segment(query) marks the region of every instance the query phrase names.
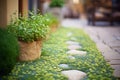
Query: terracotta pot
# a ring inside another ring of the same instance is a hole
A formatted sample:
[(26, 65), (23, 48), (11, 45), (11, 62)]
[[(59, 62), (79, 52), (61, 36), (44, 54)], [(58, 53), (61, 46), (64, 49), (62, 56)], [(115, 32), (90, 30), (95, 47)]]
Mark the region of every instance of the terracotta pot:
[(49, 32), (54, 32), (58, 29), (59, 25), (59, 23), (55, 23), (57, 24), (52, 24), (51, 27), (51, 31)]
[(58, 25), (54, 24), (52, 25), (51, 26), (51, 32), (55, 32), (57, 30), (57, 26)]
[(20, 48), (20, 52), (19, 59), (21, 61), (29, 61), (34, 60), (40, 58), (41, 53), (42, 41), (36, 41), (27, 43), (22, 41), (19, 41)]

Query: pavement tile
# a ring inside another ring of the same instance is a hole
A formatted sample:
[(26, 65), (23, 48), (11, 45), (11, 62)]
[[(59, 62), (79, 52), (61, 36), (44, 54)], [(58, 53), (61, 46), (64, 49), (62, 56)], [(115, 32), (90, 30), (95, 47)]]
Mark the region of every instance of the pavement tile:
[(116, 70), (120, 70), (120, 65), (111, 65), (112, 68)]
[(110, 47), (115, 48), (120, 48), (120, 41), (115, 41), (107, 43)]
[(114, 48), (114, 50), (120, 54), (120, 47), (116, 48), (118, 47)]
[(120, 78), (120, 70), (114, 70), (113, 75), (118, 78)]
[(111, 60), (110, 63), (112, 65), (120, 65), (120, 60)]

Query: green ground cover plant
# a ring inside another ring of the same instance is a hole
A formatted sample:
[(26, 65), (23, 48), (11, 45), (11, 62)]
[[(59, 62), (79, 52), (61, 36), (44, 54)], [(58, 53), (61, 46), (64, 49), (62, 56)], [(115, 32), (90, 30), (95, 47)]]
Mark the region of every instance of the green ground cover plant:
[[(96, 47), (95, 43), (90, 39), (88, 35), (83, 32), (83, 30), (69, 28), (65, 28), (61, 27), (54, 33), (52, 33), (49, 39), (43, 43), (42, 54), (41, 58), (37, 60), (29, 62), (21, 62), (23, 63), (18, 62), (12, 71), (9, 75), (10, 76), (4, 76), (3, 79), (12, 80), (68, 80), (65, 76), (61, 74), (61, 71), (66, 70), (80, 70), (87, 73), (87, 77), (83, 80), (118, 80), (112, 76), (113, 70), (107, 62), (106, 64), (106, 62), (101, 54)], [(77, 59), (72, 60), (68, 59), (68, 55), (65, 53), (68, 51), (66, 41), (68, 41), (69, 40), (76, 41), (80, 43), (82, 47), (83, 48), (79, 50), (87, 51), (87, 55), (85, 56), (73, 56)], [(70, 67), (66, 69), (59, 67), (59, 64), (68, 64)], [(72, 34), (69, 38), (67, 35), (68, 33), (72, 33)]]

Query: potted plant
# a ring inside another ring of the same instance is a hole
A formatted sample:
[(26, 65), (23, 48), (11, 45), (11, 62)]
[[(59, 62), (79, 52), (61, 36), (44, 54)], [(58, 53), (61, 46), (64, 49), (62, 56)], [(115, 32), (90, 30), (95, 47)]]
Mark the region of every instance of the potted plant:
[(49, 31), (49, 28), (47, 24), (45, 24), (46, 20), (45, 20), (44, 16), (43, 16), (39, 14), (35, 15), (33, 13), (29, 13), (32, 15), (28, 18), (26, 18), (22, 17), (13, 22), (11, 22), (11, 23), (8, 27), (8, 31), (14, 33), (18, 39), (20, 47), (20, 51), (19, 60), (22, 61), (27, 61), (34, 60), (40, 57), (41, 53), (41, 48), (43, 39), (45, 38)]
[(45, 14), (44, 16), (46, 19), (46, 23), (49, 25), (50, 29), (50, 33), (53, 32), (55, 32), (59, 26), (59, 22), (57, 18), (51, 14), (47, 13), (49, 14)]
[(58, 18), (58, 20), (60, 20), (61, 22), (62, 16), (61, 8), (62, 8), (64, 4), (64, 0), (51, 0), (50, 5), (49, 4), (50, 10), (48, 11)]
[(63, 7), (64, 3), (64, 0), (52, 0), (50, 4), (50, 7)]

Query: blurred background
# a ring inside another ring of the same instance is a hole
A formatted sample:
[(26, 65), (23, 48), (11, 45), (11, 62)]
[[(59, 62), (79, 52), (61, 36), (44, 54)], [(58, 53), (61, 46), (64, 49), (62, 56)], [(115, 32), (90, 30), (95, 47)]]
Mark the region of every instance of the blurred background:
[[(114, 25), (119, 24), (120, 20), (120, 0), (0, 0), (0, 26), (5, 26), (10, 23), (11, 17), (14, 18), (15, 18), (19, 16), (29, 16), (29, 11), (33, 11), (35, 14), (39, 12), (42, 14), (48, 13), (52, 13), (53, 14), (57, 17), (61, 19), (60, 20), (65, 18), (80, 19), (85, 19), (87, 20), (87, 24), (92, 25), (96, 25), (97, 22), (97, 25), (99, 21), (100, 25), (102, 21), (102, 25), (105, 21), (106, 23), (107, 21), (108, 25)], [(13, 13), (15, 13), (14, 15), (13, 17)]]
[[(59, 8), (54, 11), (54, 12), (52, 10), (52, 13), (55, 13), (54, 15), (58, 12), (59, 15), (59, 12), (62, 16), (62, 18), (74, 18), (85, 19), (89, 22), (86, 22), (90, 25), (94, 25), (99, 22), (100, 25), (102, 21), (102, 23), (103, 25), (105, 21), (106, 22), (110, 25), (114, 25), (119, 24), (120, 20), (120, 0), (64, 0), (63, 7), (62, 5), (61, 11), (56, 11), (59, 9)], [(54, 2), (54, 0), (53, 1), (51, 0), (43, 0), (42, 4), (41, 8), (42, 6), (41, 10), (43, 14), (46, 13), (51, 12), (51, 6), (48, 5), (51, 5), (52, 2)], [(58, 6), (56, 5), (56, 7), (60, 7)]]

